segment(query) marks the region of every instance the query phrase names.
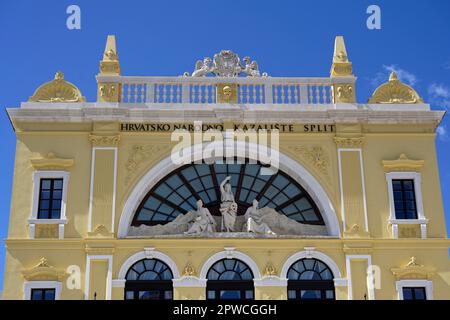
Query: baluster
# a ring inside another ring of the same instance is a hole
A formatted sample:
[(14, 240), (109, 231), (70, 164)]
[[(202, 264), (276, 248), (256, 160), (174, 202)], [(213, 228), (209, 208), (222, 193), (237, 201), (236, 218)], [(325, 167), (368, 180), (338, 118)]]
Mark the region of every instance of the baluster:
[(131, 88), (132, 84), (130, 84), (128, 85), (127, 96), (127, 102), (129, 103), (131, 99)]
[(189, 87), (190, 91), (190, 101), (191, 103), (195, 103), (195, 87), (194, 85), (190, 85)]
[(310, 84), (308, 84), (308, 104), (313, 104), (313, 100), (312, 89)]
[(253, 104), (257, 103), (256, 85), (252, 85), (252, 103), (255, 103)]
[(124, 93), (127, 87), (127, 85), (125, 84), (123, 84), (121, 93), (121, 97), (120, 101), (124, 102)]
[(287, 87), (287, 92), (288, 104), (291, 104), (291, 87), (289, 84)]
[(178, 99), (177, 102), (180, 103), (181, 103), (182, 99), (182, 94), (181, 96), (182, 92), (182, 86), (181, 84), (177, 86), (178, 95)]
[(240, 101), (238, 102), (243, 103), (244, 103), (244, 91), (245, 85), (241, 85), (243, 86), (240, 86)]
[(281, 95), (281, 103), (284, 104), (285, 102), (285, 92), (284, 88), (285, 89), (284, 85), (280, 85)]
[(162, 89), (163, 89), (162, 96), (163, 100), (161, 101), (164, 103), (166, 103), (167, 96), (166, 85), (164, 82)]
[(263, 86), (261, 85), (258, 86), (259, 90), (259, 103), (262, 104), (263, 102)]
[(250, 97), (249, 99), (250, 91), (250, 85), (246, 85), (246, 92), (245, 99), (245, 103), (249, 103)]
[(143, 103), (145, 102), (145, 84), (140, 84), (140, 102)]
[(324, 84), (322, 87), (322, 96), (323, 100), (322, 102), (323, 104), (327, 103), (327, 95), (326, 88), (327, 88)]
[(292, 103), (295, 104), (297, 103), (297, 85), (293, 85), (292, 88), (292, 92), (293, 94), (292, 99)]
[(320, 89), (319, 85), (316, 85), (316, 104), (320, 104), (320, 94), (319, 87)]
[(167, 102), (172, 103), (173, 99), (173, 88), (172, 84), (169, 84), (168, 87), (169, 92), (168, 93), (168, 97), (169, 101)]
[(155, 103), (159, 103), (160, 101), (160, 84), (157, 83), (155, 87)]
[(138, 85), (136, 82), (134, 85), (134, 101), (132, 101), (136, 103), (138, 100)]

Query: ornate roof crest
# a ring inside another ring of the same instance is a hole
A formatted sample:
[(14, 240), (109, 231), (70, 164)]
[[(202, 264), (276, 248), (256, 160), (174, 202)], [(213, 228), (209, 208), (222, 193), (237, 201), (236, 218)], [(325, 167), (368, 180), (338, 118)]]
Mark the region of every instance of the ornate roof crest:
[[(191, 75), (193, 77), (202, 77), (212, 73), (213, 74), (219, 77), (236, 77), (243, 74), (249, 77), (261, 77), (261, 75), (257, 62), (252, 60), (247, 56), (243, 58), (244, 64), (241, 64), (239, 56), (231, 50), (222, 50), (221, 52), (215, 54), (212, 61), (210, 57), (206, 57), (202, 60), (196, 61), (195, 69)], [(267, 73), (263, 73), (262, 76), (267, 78)], [(187, 71), (183, 76), (190, 76)]]
[(423, 100), (414, 89), (398, 80), (398, 78), (395, 72), (392, 72), (389, 77), (389, 81), (379, 86), (373, 93), (370, 99), (369, 98), (369, 103), (392, 104), (408, 104), (423, 103)]
[(59, 71), (55, 75), (55, 79), (40, 86), (29, 99), (30, 102), (48, 102), (52, 103), (57, 102), (62, 102), (66, 103), (75, 102), (84, 102), (85, 100), (80, 91), (75, 85), (64, 80), (64, 74)]

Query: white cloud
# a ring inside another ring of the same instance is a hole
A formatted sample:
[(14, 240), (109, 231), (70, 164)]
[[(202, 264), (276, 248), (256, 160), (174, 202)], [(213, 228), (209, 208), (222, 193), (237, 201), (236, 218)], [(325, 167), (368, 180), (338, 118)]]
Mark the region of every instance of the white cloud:
[(433, 83), (428, 87), (429, 103), (432, 105), (436, 107), (442, 107), (448, 109), (450, 109), (450, 88), (442, 84)]
[(406, 70), (400, 68), (396, 65), (383, 65), (383, 70), (382, 72), (378, 72), (375, 77), (372, 78), (371, 83), (373, 87), (377, 87), (381, 84), (387, 81), (388, 81), (390, 73), (393, 71), (397, 74), (399, 80), (411, 86), (413, 86), (419, 81), (417, 77), (412, 73)]
[(445, 126), (441, 124), (438, 128), (437, 126), (436, 132), (438, 139), (445, 141), (447, 141), (449, 138), (448, 132), (446, 127)]

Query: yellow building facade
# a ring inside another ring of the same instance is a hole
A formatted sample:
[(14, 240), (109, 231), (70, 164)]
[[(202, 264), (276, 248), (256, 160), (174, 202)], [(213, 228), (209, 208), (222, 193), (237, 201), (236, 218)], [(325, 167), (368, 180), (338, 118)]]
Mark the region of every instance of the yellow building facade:
[[(243, 299), (272, 300), (297, 299), (388, 299), (450, 299), (450, 264), (435, 145), (435, 131), (445, 113), (431, 110), (415, 90), (399, 81), (394, 73), (372, 94), (367, 103), (357, 103), (355, 98), (356, 80), (342, 37), (337, 37), (329, 78), (277, 78), (261, 72), (256, 62), (226, 50), (196, 63), (194, 72), (172, 77), (135, 77), (122, 75), (114, 36), (109, 35), (97, 77), (98, 93), (97, 102), (87, 102), (78, 88), (58, 72), (53, 80), (39, 87), (26, 103), (7, 110), (17, 138), (14, 176), (6, 254), (3, 299)], [(274, 161), (262, 161), (261, 152)], [(181, 149), (180, 140), (190, 141)], [(266, 132), (270, 143), (262, 141)]]

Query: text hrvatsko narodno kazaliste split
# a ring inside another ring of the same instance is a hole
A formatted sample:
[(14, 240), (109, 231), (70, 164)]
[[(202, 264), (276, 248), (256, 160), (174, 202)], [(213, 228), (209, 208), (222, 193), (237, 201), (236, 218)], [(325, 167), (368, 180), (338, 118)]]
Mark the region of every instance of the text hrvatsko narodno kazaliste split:
[(416, 90), (400, 81), (394, 72), (362, 103), (356, 101), (356, 76), (342, 36), (336, 36), (333, 50), (330, 42), (330, 75), (325, 77), (274, 77), (264, 71), (264, 56), (260, 65), (248, 56), (241, 57), (231, 50), (223, 50), (193, 63), (193, 71), (170, 76), (123, 76), (114, 35), (108, 37), (97, 75), (97, 100), (87, 103), (81, 89), (68, 81), (62, 72), (36, 89), (29, 100), (7, 110), (17, 141), (8, 236), (6, 240), (6, 260), (3, 298), (42, 300), (69, 299), (284, 300), (320, 299), (325, 300), (373, 300), (450, 299), (449, 241), (446, 233), (434, 139), (444, 112), (432, 110)]

